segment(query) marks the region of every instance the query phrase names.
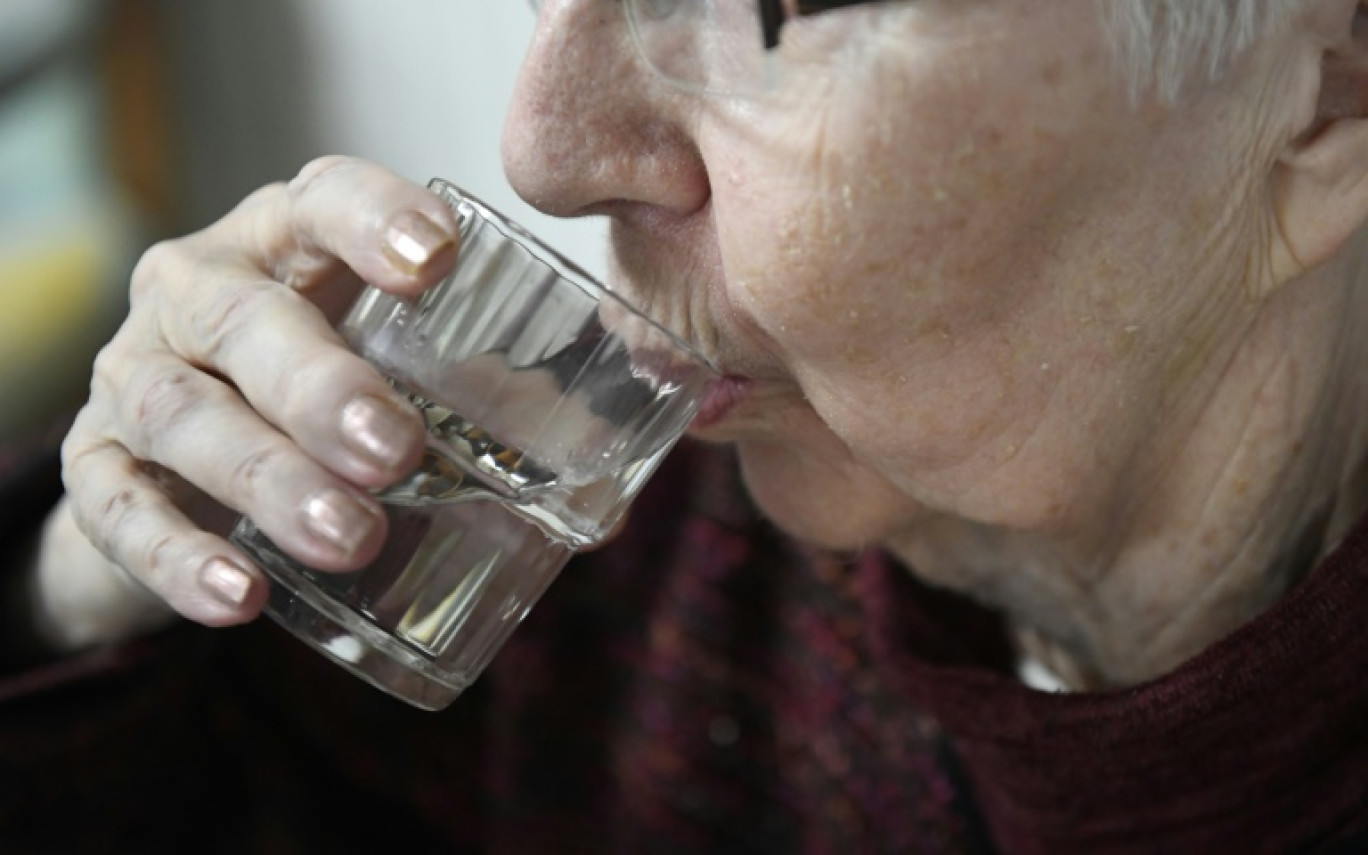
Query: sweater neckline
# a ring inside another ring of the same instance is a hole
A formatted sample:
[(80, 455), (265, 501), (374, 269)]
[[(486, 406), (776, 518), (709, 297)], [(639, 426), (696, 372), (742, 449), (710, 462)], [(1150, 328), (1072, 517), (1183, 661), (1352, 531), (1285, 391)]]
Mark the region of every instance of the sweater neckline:
[(989, 827), (1015, 851), (1058, 851), (1065, 845), (1154, 851), (1154, 845), (1241, 840), (1305, 845), (1305, 837), (1344, 824), (1368, 802), (1368, 639), (1362, 617), (1368, 614), (1368, 522), (1366, 518), (1313, 572), (1270, 609), (1165, 676), (1137, 686), (1103, 692), (1053, 693), (1024, 686), (1000, 658), (991, 661), (950, 640), (963, 632), (961, 615), (944, 607), (945, 594), (931, 591), (883, 554), (863, 555), (859, 568), (874, 654), (891, 683), (939, 721), (963, 762)]

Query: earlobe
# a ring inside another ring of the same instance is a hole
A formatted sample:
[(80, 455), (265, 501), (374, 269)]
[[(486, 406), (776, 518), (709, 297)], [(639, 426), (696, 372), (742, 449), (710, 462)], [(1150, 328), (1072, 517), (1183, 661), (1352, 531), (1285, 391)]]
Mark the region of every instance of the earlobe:
[(1317, 106), (1314, 121), (1297, 139), (1290, 143), (1279, 160), (1274, 173), (1273, 200), (1276, 210), (1280, 244), (1274, 272), (1279, 283), (1329, 261), (1351, 238), (1368, 224), (1368, 6), (1358, 5), (1348, 38), (1323, 56)]

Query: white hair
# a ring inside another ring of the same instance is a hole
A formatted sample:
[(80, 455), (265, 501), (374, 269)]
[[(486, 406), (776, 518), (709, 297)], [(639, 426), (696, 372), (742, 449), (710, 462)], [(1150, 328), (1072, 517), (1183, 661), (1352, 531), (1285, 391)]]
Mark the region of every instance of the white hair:
[(1268, 34), (1285, 25), (1308, 0), (1098, 0), (1107, 24), (1114, 54), (1136, 93), (1151, 91), (1167, 101), (1175, 101), (1185, 88), (1200, 81), (1217, 81), (1240, 54)]

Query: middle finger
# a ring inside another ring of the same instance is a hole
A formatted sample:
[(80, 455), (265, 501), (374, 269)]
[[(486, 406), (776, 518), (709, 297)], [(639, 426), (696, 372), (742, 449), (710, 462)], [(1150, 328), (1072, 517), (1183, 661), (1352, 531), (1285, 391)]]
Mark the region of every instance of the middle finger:
[(385, 516), (374, 499), (305, 455), (288, 438), (262, 421), (231, 387), (164, 354), (146, 354), (137, 359), (118, 403), (123, 443), (134, 457), (170, 468), (223, 504), (249, 515), (267, 535), (291, 555), (319, 569), (349, 569), (373, 557), (385, 535)]
[(349, 350), (318, 308), (291, 289), (246, 266), (224, 262), (206, 269), (203, 264), (193, 265), (192, 248), (172, 244), (145, 258), (138, 273), (163, 281), (194, 282), (160, 294), (151, 314), (165, 343), (175, 355), (193, 367), (206, 368), (227, 379), (262, 418), (295, 441), (310, 457), (352, 482), (371, 488), (387, 485), (413, 467), (421, 455), (424, 431), (420, 416), (367, 362)]

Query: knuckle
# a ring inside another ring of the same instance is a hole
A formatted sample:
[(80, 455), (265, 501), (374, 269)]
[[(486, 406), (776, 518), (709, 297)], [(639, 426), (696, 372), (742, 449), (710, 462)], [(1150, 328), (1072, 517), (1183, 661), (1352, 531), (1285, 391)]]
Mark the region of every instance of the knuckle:
[(92, 363), (90, 388), (92, 397), (98, 393), (116, 391), (122, 384), (122, 380), (128, 374), (125, 367), (128, 363), (118, 336), (103, 346), (97, 353)]
[(211, 244), (222, 250), (224, 241), (231, 245), (241, 231), (241, 222), (258, 218), (262, 211), (271, 211), (285, 194), (285, 182), (277, 181), (262, 185), (245, 196), (226, 214), (206, 227), (201, 233)]
[(62, 476), (68, 500), (67, 506), (75, 526), (97, 551), (121, 566), (130, 567), (130, 532), (137, 531), (139, 520), (154, 497), (138, 482), (136, 464), (128, 459), (110, 469), (109, 444), (69, 440), (62, 448), (63, 465)]
[(297, 202), (300, 198), (307, 195), (321, 183), (334, 177), (338, 172), (355, 168), (360, 161), (352, 157), (340, 155), (325, 155), (308, 162), (287, 185), (287, 192), (293, 202)]
[(287, 192), (287, 184), (282, 181), (276, 181), (262, 186), (245, 197), (236, 207), (235, 213), (249, 213), (263, 207), (270, 208)]
[[(99, 445), (91, 442), (80, 428), (81, 416), (78, 416), (76, 424), (72, 431), (63, 441), (60, 452), (61, 457), (63, 485), (67, 493), (73, 496), (84, 496), (86, 492), (82, 488), (87, 482), (85, 475), (93, 466), (93, 459), (100, 449)], [(74, 502), (73, 507), (79, 517), (83, 506)]]
[[(84, 465), (97, 446), (96, 430), (91, 423), (97, 418), (91, 412), (91, 407), (88, 403), (77, 414), (67, 435), (63, 438), (60, 448), (60, 456), (64, 481), (70, 481), (68, 474), (75, 471), (77, 467)], [(67, 483), (68, 491), (74, 485)]]
[(313, 231), (325, 227), (318, 217), (320, 211), (332, 207), (320, 201), (331, 191), (325, 188), (336, 187), (340, 175), (354, 170), (363, 163), (355, 158), (338, 155), (329, 155), (312, 160), (287, 185), (284, 203), (290, 232), (289, 237), (293, 251), (290, 255), (293, 269), (285, 271), (276, 270), (276, 278), (296, 289), (333, 266), (332, 252), (324, 245), (330, 241)]
[(272, 400), (279, 402), (280, 411), (287, 422), (292, 423), (298, 420), (308, 420), (316, 414), (320, 406), (320, 390), (349, 390), (358, 387), (358, 375), (347, 369), (354, 358), (365, 370), (365, 363), (340, 348), (329, 348), (325, 351), (314, 350), (283, 368), (276, 376), (276, 382), (272, 391)]
[(183, 551), (179, 539), (172, 534), (167, 533), (153, 538), (144, 546), (141, 564), (145, 583), (156, 590), (165, 590), (175, 582), (175, 576), (182, 563)]
[[(146, 445), (155, 445), (155, 439), (165, 431), (182, 425), (193, 418), (203, 404), (203, 397), (197, 388), (196, 372), (187, 366), (178, 366), (157, 371), (139, 394), (130, 398), (136, 407), (130, 422), (141, 427), (140, 433), (146, 438)], [(145, 452), (155, 457), (150, 447)]]
[(300, 376), (305, 373), (298, 365), (286, 365), (272, 379), (268, 386), (268, 396), (276, 408), (275, 412), (283, 426), (295, 426), (300, 417), (311, 412), (311, 400), (316, 407), (316, 392), (314, 399), (308, 396), (310, 385)]
[(93, 519), (82, 520), (78, 516), (78, 525), (84, 522), (81, 528), (100, 551), (106, 555), (118, 557), (120, 555), (119, 542), (119, 534), (127, 528), (140, 509), (142, 502), (136, 489), (131, 486), (122, 486), (100, 500), (95, 508)]
[(125, 487), (117, 490), (102, 500), (97, 510), (97, 519), (102, 527), (115, 526), (127, 518), (128, 514), (137, 505), (136, 492), (130, 487)]
[[(251, 239), (274, 220), (272, 212), (276, 211), (287, 194), (285, 183), (278, 181), (263, 185), (250, 193), (241, 200), (225, 215), (204, 229), (201, 234), (210, 254), (226, 261), (240, 261), (244, 250), (250, 254)], [(249, 240), (243, 245), (244, 236)]]
[(287, 450), (279, 445), (272, 444), (257, 448), (247, 453), (233, 464), (229, 476), (232, 493), (241, 497), (250, 497), (263, 493), (263, 484), (273, 472), (284, 467), (288, 454)]
[(130, 277), (130, 302), (135, 304), (150, 298), (167, 283), (176, 281), (183, 266), (185, 251), (183, 242), (178, 239), (160, 241), (154, 244), (143, 253), (136, 264)]
[(232, 287), (220, 288), (193, 308), (187, 319), (189, 334), (196, 343), (199, 353), (211, 364), (223, 365), (223, 356), (237, 339), (250, 329), (272, 295), (272, 287), (266, 282), (243, 281)]
[(138, 401), (137, 419), (143, 422), (162, 423), (177, 420), (195, 407), (198, 402), (193, 390), (193, 369), (176, 367), (158, 371), (147, 385)]

